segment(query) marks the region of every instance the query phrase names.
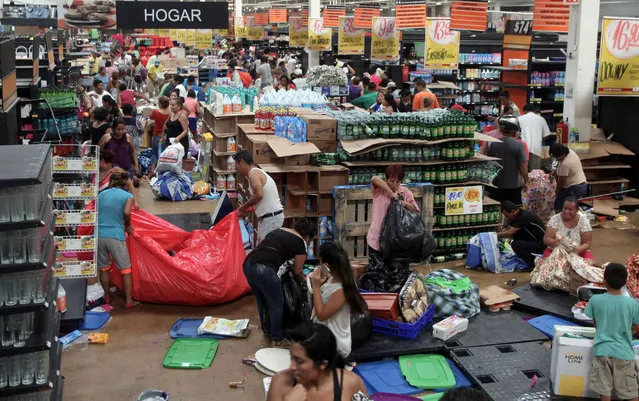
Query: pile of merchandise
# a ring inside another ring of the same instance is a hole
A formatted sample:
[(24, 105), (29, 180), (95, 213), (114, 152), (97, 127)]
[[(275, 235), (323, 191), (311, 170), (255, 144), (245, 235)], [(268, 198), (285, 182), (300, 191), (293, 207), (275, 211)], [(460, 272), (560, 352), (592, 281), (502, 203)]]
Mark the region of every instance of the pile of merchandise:
[(345, 73), (339, 68), (326, 65), (321, 65), (319, 66), (311, 67), (308, 71), (306, 80), (308, 85), (314, 87), (344, 86), (348, 84), (348, 79)]

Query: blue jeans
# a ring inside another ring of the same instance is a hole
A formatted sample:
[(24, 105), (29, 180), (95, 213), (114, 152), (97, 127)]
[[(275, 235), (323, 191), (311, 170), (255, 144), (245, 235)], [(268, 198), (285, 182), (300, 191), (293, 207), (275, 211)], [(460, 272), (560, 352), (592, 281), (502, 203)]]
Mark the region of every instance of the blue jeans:
[(555, 211), (560, 212), (563, 208), (563, 204), (565, 199), (570, 196), (576, 197), (578, 199), (586, 196), (587, 192), (587, 183), (582, 183), (584, 184), (580, 184), (558, 190), (554, 205)]
[[(281, 341), (284, 337), (283, 319), (284, 311), (284, 300), (280, 278), (277, 275), (276, 270), (271, 267), (256, 263), (252, 263), (248, 257), (244, 263), (243, 270), (249, 284), (255, 296), (257, 305), (258, 313), (263, 330), (268, 331), (269, 338), (273, 341)], [(268, 315), (269, 328), (264, 327), (265, 315), (265, 311)]]
[(161, 135), (157, 135), (152, 137), (151, 165), (156, 166), (159, 158), (160, 151), (160, 147)]

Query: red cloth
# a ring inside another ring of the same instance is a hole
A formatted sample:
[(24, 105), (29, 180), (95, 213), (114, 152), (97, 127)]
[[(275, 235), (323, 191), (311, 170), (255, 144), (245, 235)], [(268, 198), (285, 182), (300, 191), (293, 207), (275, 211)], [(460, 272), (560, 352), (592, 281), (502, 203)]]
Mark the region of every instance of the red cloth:
[(631, 295), (636, 298), (639, 298), (639, 255), (636, 253), (629, 257), (625, 264), (625, 266), (628, 272), (628, 276), (626, 286)]

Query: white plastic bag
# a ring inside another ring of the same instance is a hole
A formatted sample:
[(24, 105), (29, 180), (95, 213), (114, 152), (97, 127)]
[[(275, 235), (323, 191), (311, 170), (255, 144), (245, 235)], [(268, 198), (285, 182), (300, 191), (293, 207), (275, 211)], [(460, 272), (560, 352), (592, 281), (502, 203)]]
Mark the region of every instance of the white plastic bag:
[(241, 337), (244, 331), (248, 328), (249, 319), (231, 320), (207, 316), (203, 319), (203, 323), (198, 327), (198, 334), (213, 334), (237, 337)]
[(168, 146), (160, 155), (156, 169), (156, 173), (160, 174), (164, 172), (169, 171), (173, 172), (177, 174), (182, 174), (182, 160), (184, 156), (185, 150), (181, 143), (175, 142)]

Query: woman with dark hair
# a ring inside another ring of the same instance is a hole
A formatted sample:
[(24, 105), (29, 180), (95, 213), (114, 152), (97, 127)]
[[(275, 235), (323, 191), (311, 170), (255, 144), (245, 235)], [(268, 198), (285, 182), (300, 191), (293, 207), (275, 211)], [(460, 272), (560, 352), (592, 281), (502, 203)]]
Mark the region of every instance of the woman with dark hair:
[(393, 113), (398, 111), (397, 105), (392, 94), (385, 94), (384, 97), (382, 104), (384, 112), (389, 115), (393, 114)]
[(111, 94), (105, 94), (102, 99), (103, 103), (103, 107), (106, 109), (109, 114), (108, 118), (110, 122), (114, 122), (112, 121), (120, 116), (120, 110), (117, 105), (115, 100), (109, 95)]
[(404, 175), (402, 166), (398, 164), (392, 164), (387, 167), (385, 171), (386, 181), (378, 176), (374, 176), (371, 180), (373, 199), (372, 205), (371, 224), (367, 236), (367, 240), (370, 256), (379, 258), (381, 250), (379, 239), (381, 234), (383, 221), (386, 215), (387, 210), (392, 200), (397, 200), (401, 201), (404, 207), (413, 212), (418, 213), (419, 209), (411, 191), (401, 185)]
[(297, 88), (296, 87), (291, 81), (287, 75), (282, 75), (279, 79), (279, 84), (278, 89), (287, 91), (288, 90), (294, 90)]
[(158, 99), (158, 109), (152, 111), (149, 119), (154, 121), (152, 141), (151, 167), (149, 176), (154, 175), (155, 170), (158, 160), (160, 151), (160, 147), (163, 131), (165, 127), (165, 123), (170, 113), (169, 102), (169, 98), (165, 96), (160, 96)]
[[(295, 229), (280, 228), (269, 233), (245, 259), (243, 267), (244, 273), (256, 299), (258, 313), (263, 330), (270, 340), (277, 344), (284, 340), (284, 300), (282, 289), (281, 278), (290, 268), (298, 279), (303, 280), (303, 269), (307, 253), (307, 244), (316, 236), (316, 227), (309, 219), (300, 219), (295, 222)], [(265, 325), (267, 315), (269, 327)]]
[[(98, 184), (98, 188), (99, 192), (108, 189), (110, 184), (110, 179), (113, 171), (122, 170), (118, 167), (114, 167), (113, 162), (115, 155), (111, 150), (105, 149), (100, 152)], [(126, 184), (126, 188), (134, 197), (134, 206), (136, 210), (139, 206), (135, 193), (133, 181), (129, 178)]]
[(320, 324), (307, 322), (299, 325), (287, 333), (291, 341), (290, 351), (291, 355), (291, 364), (289, 369), (279, 372), (273, 377), (266, 401), (328, 400), (339, 401), (369, 400), (363, 380), (356, 374), (344, 369), (344, 363), (337, 351), (336, 339), (332, 333), (327, 327)]
[(97, 107), (93, 112), (93, 117), (94, 121), (90, 125), (89, 129), (91, 144), (94, 145), (98, 145), (101, 138), (106, 134), (111, 133), (111, 126), (108, 121), (109, 119), (109, 113), (107, 109), (103, 107)]
[(183, 109), (183, 105), (180, 99), (181, 98), (170, 100), (170, 114), (165, 123), (164, 133), (166, 138), (165, 147), (167, 147), (173, 143), (181, 143), (184, 149), (184, 157), (186, 159), (189, 149), (188, 131), (189, 133), (188, 120), (187, 115)]
[(579, 211), (577, 198), (569, 196), (563, 201), (563, 208), (561, 212), (551, 217), (547, 225), (544, 238), (544, 243), (548, 246), (543, 255), (544, 258), (550, 256), (554, 247), (563, 245), (567, 250), (585, 259), (590, 265), (594, 265), (594, 257), (590, 251), (592, 244), (592, 229), (588, 218)]
[(351, 315), (362, 315), (368, 310), (367, 305), (359, 293), (355, 282), (347, 253), (342, 247), (332, 242), (328, 242), (321, 245), (319, 254), (322, 266), (316, 269), (310, 274), (311, 288), (314, 306), (312, 315), (313, 321), (327, 326), (335, 336), (337, 341), (337, 348), (340, 355), (345, 358), (350, 354), (352, 348), (351, 333)]
[(101, 138), (99, 143), (101, 150), (109, 150), (114, 153), (113, 164), (117, 167), (121, 168), (129, 173), (131, 178), (139, 174), (138, 159), (132, 137), (126, 133), (126, 122), (121, 117), (114, 120), (112, 132), (106, 134)]

